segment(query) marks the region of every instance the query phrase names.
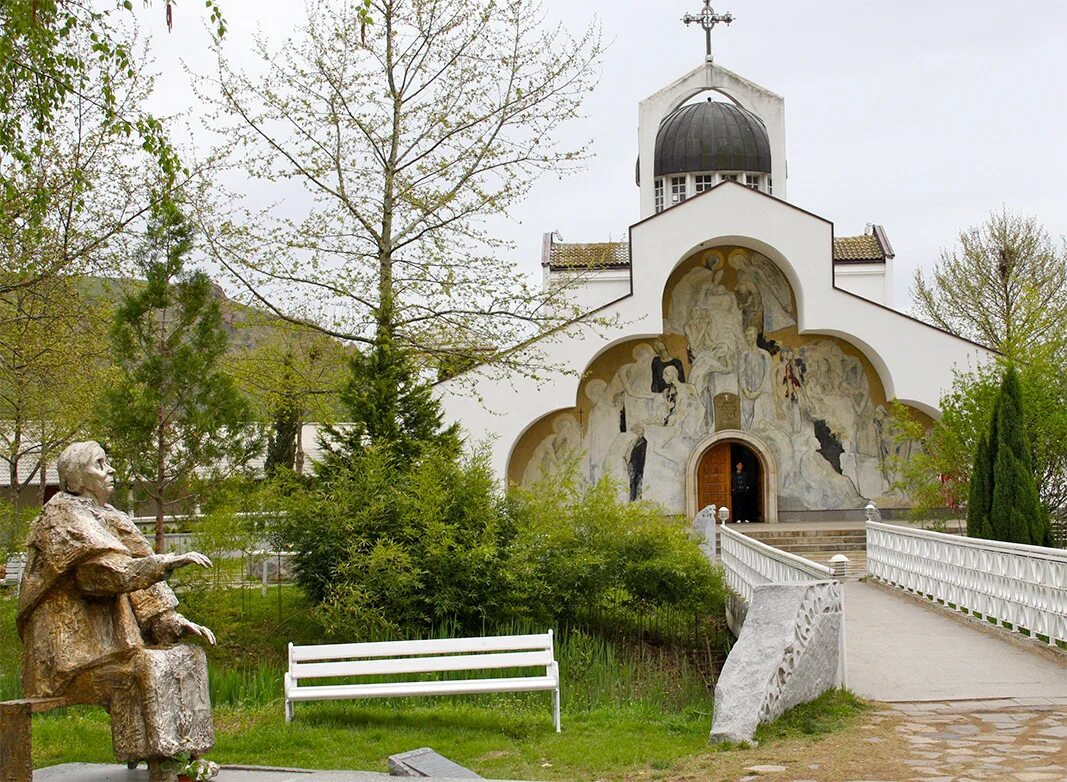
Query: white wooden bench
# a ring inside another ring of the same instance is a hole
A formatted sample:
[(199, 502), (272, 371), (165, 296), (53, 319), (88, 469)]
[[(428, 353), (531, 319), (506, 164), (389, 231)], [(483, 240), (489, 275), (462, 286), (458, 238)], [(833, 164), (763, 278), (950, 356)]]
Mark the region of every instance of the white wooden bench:
[(25, 568), (26, 558), (26, 554), (13, 554), (7, 559), (4, 581), (5, 586), (19, 587), (23, 572)]
[[(308, 701), (501, 692), (552, 691), (553, 715), (556, 732), (560, 731), (560, 694), (558, 665), (554, 658), (553, 633), (540, 634), (408, 641), (296, 646), (289, 644), (289, 666), (284, 678), (285, 712), (286, 722), (292, 720), (295, 702)], [(328, 678), (333, 679), (371, 676), (384, 677), (420, 673), (515, 669), (544, 666), (544, 675), (513, 675), (509, 677), (337, 684), (306, 684), (310, 680)]]

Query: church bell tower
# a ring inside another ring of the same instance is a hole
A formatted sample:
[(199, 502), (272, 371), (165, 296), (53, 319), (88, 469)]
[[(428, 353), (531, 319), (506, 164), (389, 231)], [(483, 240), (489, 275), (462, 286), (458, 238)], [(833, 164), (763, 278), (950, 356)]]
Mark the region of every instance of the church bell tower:
[[(706, 0), (700, 14), (686, 14), (681, 20), (687, 25), (698, 24), (705, 32), (706, 52), (703, 64), (639, 103), (639, 157), (637, 179), (640, 190), (640, 213), (642, 220), (694, 196), (727, 179), (785, 200), (787, 174), (785, 152), (784, 98), (714, 63), (711, 47), (711, 31), (717, 24), (730, 24), (734, 19), (729, 13), (718, 14)], [(711, 92), (721, 101), (710, 98), (693, 102), (695, 97)]]

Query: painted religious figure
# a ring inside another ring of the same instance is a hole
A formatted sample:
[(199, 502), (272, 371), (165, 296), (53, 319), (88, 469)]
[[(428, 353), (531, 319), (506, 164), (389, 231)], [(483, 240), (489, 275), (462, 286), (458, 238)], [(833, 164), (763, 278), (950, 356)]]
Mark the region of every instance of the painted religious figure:
[[(553, 433), (542, 432), (523, 474), (526, 478), (556, 464), (562, 443), (583, 453), (588, 479), (613, 478), (623, 499), (655, 501), (674, 514), (686, 506), (686, 470), (695, 449), (712, 432), (739, 428), (764, 442), (777, 468), (774, 487), (779, 511), (861, 508), (869, 498), (891, 507), (908, 501), (896, 487), (895, 465), (907, 459), (915, 445), (901, 442), (872, 383), (871, 371), (856, 351), (835, 336), (797, 334), (797, 314), (787, 277), (768, 257), (742, 248), (727, 250), (712, 250), (680, 275), (667, 292), (663, 334), (656, 338), (642, 337), (631, 343), (629, 357), (609, 366), (600, 365), (585, 386), (585, 395), (591, 404), (585, 429), (559, 421), (572, 413), (557, 413)], [(759, 516), (758, 507), (746, 515)]]
[(205, 653), (199, 648), (178, 643), (187, 636), (215, 644), (213, 632), (188, 620), (175, 610), (179, 602), (165, 580), (177, 568), (189, 565), (212, 566), (203, 554), (156, 554), (128, 516), (107, 503), (115, 475), (102, 448), (93, 441), (70, 445), (57, 459), (61, 490), (46, 504), (31, 526), (27, 562), (20, 591), (17, 624), (23, 647), (22, 689), (26, 697), (58, 697), (75, 703), (104, 705), (110, 713), (114, 754), (128, 762), (147, 760), (153, 781), (173, 778), (164, 761), (183, 753), (198, 755), (212, 748), (214, 740)]
[(774, 408), (771, 393), (772, 360), (769, 353), (757, 345), (758, 333), (754, 327), (749, 327), (745, 333), (747, 348), (742, 354), (739, 364), (739, 379), (742, 414), (742, 427), (747, 430), (753, 430), (757, 421), (773, 420)]

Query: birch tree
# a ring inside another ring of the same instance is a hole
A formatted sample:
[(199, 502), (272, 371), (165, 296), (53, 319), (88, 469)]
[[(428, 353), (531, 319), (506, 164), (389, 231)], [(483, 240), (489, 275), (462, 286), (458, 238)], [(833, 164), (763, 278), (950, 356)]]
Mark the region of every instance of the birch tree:
[[(286, 197), (285, 210), (231, 211), (227, 220), (216, 217), (233, 197), (218, 198), (203, 226), (213, 254), (255, 302), (288, 319), (293, 302), (314, 307), (315, 322), (328, 334), (356, 343), (363, 352), (395, 350), (415, 357), (422, 367), (493, 363), (513, 371), (533, 372), (528, 354), (514, 349), (550, 332), (580, 314), (567, 303), (567, 286), (546, 294), (520, 274), (506, 256), (510, 247), (486, 229), (487, 218), (512, 216), (539, 175), (573, 172), (589, 148), (563, 148), (558, 141), (560, 126), (578, 116), (581, 100), (592, 88), (601, 47), (594, 27), (573, 38), (559, 27), (547, 27), (539, 3), (516, 0), (374, 0), (368, 9), (374, 24), (366, 24), (362, 9), (342, 0), (314, 0), (307, 5), (307, 22), (279, 47), (257, 43), (263, 72), (249, 75), (234, 68), (220, 50), (217, 76), (200, 83), (203, 98), (214, 101), (219, 122), (260, 197)], [(301, 198), (293, 198), (292, 183), (299, 185)]]

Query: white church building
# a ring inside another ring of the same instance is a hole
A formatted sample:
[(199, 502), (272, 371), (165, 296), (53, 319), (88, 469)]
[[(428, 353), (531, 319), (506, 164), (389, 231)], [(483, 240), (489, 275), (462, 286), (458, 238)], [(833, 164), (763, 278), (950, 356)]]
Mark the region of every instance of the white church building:
[(490, 440), (493, 467), (506, 482), (532, 483), (574, 463), (589, 482), (611, 475), (625, 498), (656, 501), (670, 513), (691, 515), (708, 504), (730, 507), (732, 520), (770, 521), (859, 516), (869, 500), (885, 511), (909, 506), (909, 498), (897, 485), (896, 469), (920, 444), (902, 441), (889, 406), (894, 399), (927, 424), (938, 416), (939, 398), (951, 386), (953, 367), (989, 358), (985, 349), (893, 310), (890, 265), (895, 254), (881, 225), (869, 226), (862, 236), (837, 236), (833, 222), (789, 203), (783, 98), (716, 64), (710, 56), (700, 66), (640, 103), (638, 120), (640, 221), (630, 227), (628, 243), (567, 244), (546, 236), (541, 255), (547, 287), (578, 278), (577, 301), (605, 326), (575, 321), (542, 346), (548, 364), (564, 368), (546, 379), (477, 377), (478, 395), (470, 394), (470, 376), (438, 386), (447, 420), (459, 422), (472, 442)]

